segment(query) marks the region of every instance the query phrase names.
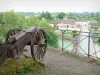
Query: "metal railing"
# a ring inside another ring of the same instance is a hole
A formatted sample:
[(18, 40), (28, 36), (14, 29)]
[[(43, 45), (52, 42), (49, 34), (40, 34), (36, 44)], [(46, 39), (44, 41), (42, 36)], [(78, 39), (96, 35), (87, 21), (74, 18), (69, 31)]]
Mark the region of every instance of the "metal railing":
[[(100, 58), (100, 50), (97, 50), (97, 47), (94, 45), (97, 44), (97, 42), (94, 42), (94, 39), (93, 39), (92, 34), (100, 34), (99, 32), (93, 33), (92, 32), (80, 32), (80, 34), (78, 35), (79, 38), (78, 38), (78, 40), (76, 41), (77, 42), (77, 48), (76, 48), (77, 50), (76, 51), (72, 48), (72, 50), (69, 50), (74, 52), (77, 53), (78, 55), (84, 55), (84, 56), (88, 56), (88, 57)], [(71, 46), (73, 46), (74, 47), (75, 45), (74, 45), (75, 43), (74, 42), (75, 42), (75, 40), (73, 40), (70, 42), (70, 44), (66, 44), (66, 47), (64, 42), (66, 41), (64, 40), (64, 31), (61, 31), (61, 35), (60, 36), (62, 37), (60, 39), (61, 39), (61, 47), (60, 47), (62, 51), (69, 51), (67, 48)], [(80, 45), (80, 43), (83, 43), (85, 39), (85, 44), (87, 42), (87, 47), (85, 47), (85, 49), (84, 49), (84, 46), (83, 45)], [(99, 37), (95, 36), (95, 38), (99, 38)], [(49, 36), (52, 38), (52, 35)], [(83, 35), (83, 34), (86, 34), (86, 35)], [(65, 39), (69, 41), (68, 39)], [(55, 40), (52, 40), (55, 41)], [(84, 33), (82, 34), (82, 33)], [(93, 43), (91, 44), (91, 43)], [(84, 36), (84, 37), (83, 36)], [(73, 37), (74, 38), (74, 37)], [(81, 38), (82, 37), (82, 38)], [(81, 38), (81, 39), (80, 38)], [(86, 39), (87, 39), (87, 40)], [(67, 42), (66, 42), (67, 43)], [(91, 48), (92, 48), (92, 49)], [(86, 50), (85, 50), (86, 49)], [(98, 56), (99, 55), (99, 56)]]
[[(97, 57), (97, 53), (100, 52), (100, 50), (98, 51), (97, 52), (94, 44), (95, 43), (93, 38), (92, 35), (93, 34), (100, 34), (100, 33), (96, 33), (88, 32), (82, 32), (80, 33), (85, 33), (89, 35), (81, 35), (81, 34), (77, 36), (80, 37), (84, 36), (84, 38), (80, 39), (77, 40), (77, 47), (79, 48), (76, 48), (80, 50), (76, 50), (77, 55), (78, 54), (85, 55), (89, 57), (92, 56), (92, 58), (94, 54), (95, 56), (93, 57)], [(75, 42), (74, 44), (74, 39), (69, 45), (65, 45), (67, 46), (63, 48), (63, 33), (62, 36), (62, 51), (67, 50), (65, 49), (72, 45), (74, 46)], [(83, 45), (80, 45), (81, 42), (85, 40), (85, 39), (89, 39), (87, 40), (83, 43), (87, 42), (88, 44), (88, 46), (86, 47), (88, 51), (87, 51), (81, 47)], [(91, 49), (89, 48), (93, 47), (94, 48), (94, 52), (91, 53)], [(84, 54), (78, 52), (81, 50)], [(93, 44), (93, 46), (91, 46), (91, 41)], [(97, 38), (99, 37), (94, 37)], [(96, 43), (97, 45), (97, 42)], [(99, 55), (100, 55), (100, 54), (99, 53)]]

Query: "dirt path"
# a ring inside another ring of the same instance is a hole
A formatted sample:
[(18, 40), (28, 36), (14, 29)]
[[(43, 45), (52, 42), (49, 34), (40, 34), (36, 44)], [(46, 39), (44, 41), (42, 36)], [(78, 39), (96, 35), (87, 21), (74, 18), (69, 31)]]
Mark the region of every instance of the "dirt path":
[(88, 63), (84, 61), (79, 59), (79, 58), (72, 56), (68, 54), (63, 54), (62, 52), (58, 51), (51, 50), (47, 50), (45, 58), (45, 60), (43, 61), (46, 65), (46, 67), (44, 73), (40, 74), (36, 73), (29, 73), (24, 75), (100, 75), (100, 65), (98, 65), (95, 63)]

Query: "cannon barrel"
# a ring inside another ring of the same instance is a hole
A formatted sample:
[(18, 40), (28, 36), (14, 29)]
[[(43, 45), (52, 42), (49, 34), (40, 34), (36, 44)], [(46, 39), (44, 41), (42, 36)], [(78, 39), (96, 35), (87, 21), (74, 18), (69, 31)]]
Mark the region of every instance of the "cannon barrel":
[(22, 31), (10, 37), (7, 41), (7, 43), (13, 44), (20, 38), (26, 34), (26, 32), (24, 31)]
[(13, 44), (23, 36), (27, 33), (29, 32), (30, 33), (34, 33), (36, 29), (36, 27), (32, 27), (30, 28), (26, 29), (28, 30), (23, 30), (10, 37), (7, 41), (7, 43)]

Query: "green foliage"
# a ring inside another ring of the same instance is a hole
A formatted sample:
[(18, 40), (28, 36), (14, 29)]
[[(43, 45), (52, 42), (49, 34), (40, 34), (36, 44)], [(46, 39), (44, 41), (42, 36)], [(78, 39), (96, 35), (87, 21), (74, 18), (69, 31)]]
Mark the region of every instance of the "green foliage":
[(22, 59), (18, 61), (12, 60), (14, 59), (9, 59), (1, 66), (0, 71), (0, 75), (24, 75), (25, 73), (32, 72), (39, 72), (40, 73), (44, 71), (44, 68), (37, 63), (31, 58), (24, 58), (26, 59)]
[(95, 17), (95, 19), (99, 24), (100, 22), (100, 16), (96, 16), (98, 17)]
[(5, 25), (11, 26), (15, 27), (15, 26), (17, 23), (17, 16), (14, 12), (13, 10), (11, 11), (7, 11), (3, 13), (3, 22), (5, 22)]
[(81, 33), (78, 31), (74, 30), (72, 31), (67, 31), (63, 33), (65, 34), (69, 34), (73, 36), (74, 38), (75, 35), (79, 35)]
[(27, 17), (27, 25), (32, 26), (32, 25), (37, 26), (39, 22), (38, 18), (34, 16), (36, 15), (32, 14), (28, 16)]
[(2, 24), (4, 24), (2, 20), (3, 19), (3, 15), (4, 14), (0, 13), (0, 24), (4, 25)]
[(7, 25), (4, 25), (0, 24), (0, 40), (4, 40), (5, 36), (6, 32), (7, 34), (8, 27), (5, 26)]
[(67, 31), (63, 33), (65, 34), (69, 34), (73, 35), (73, 32), (71, 31)]
[(39, 27), (47, 28), (49, 31), (52, 30), (53, 30), (51, 26), (50, 26), (48, 21), (46, 20), (40, 20), (38, 26)]
[(74, 19), (87, 20), (91, 22), (91, 21), (94, 22), (100, 22), (100, 12), (90, 12), (92, 13), (88, 12), (77, 13), (73, 12), (74, 13), (69, 12), (71, 13), (66, 13), (66, 17), (68, 17), (68, 19)]
[(94, 30), (96, 31), (100, 28), (97, 26), (93, 27)]
[(58, 39), (56, 38), (58, 38), (56, 33), (53, 31), (48, 31), (47, 36), (48, 41), (48, 45), (54, 47), (58, 47)]
[(73, 30), (72, 33), (73, 33), (73, 37), (77, 35), (77, 31), (75, 30)]
[(77, 33), (77, 31), (75, 30), (71, 31), (74, 33)]
[(9, 29), (15, 27), (17, 23), (17, 15), (13, 12), (15, 11), (5, 11), (7, 12), (3, 12), (1, 17), (2, 19), (2, 21), (0, 25), (0, 40), (4, 39), (4, 37)]
[(99, 37), (97, 41), (100, 43), (100, 39)]
[(57, 18), (62, 19), (65, 17), (65, 13), (62, 12), (58, 14), (57, 17)]
[(46, 11), (47, 12), (42, 12), (40, 16), (40, 19), (44, 18), (48, 20), (51, 20), (52, 18), (52, 17), (50, 13)]
[(26, 19), (25, 15), (24, 15), (20, 13), (16, 14), (17, 16), (17, 25), (22, 25), (23, 26), (26, 21)]
[(4, 39), (6, 34), (8, 30), (15, 27), (15, 26), (18, 27), (18, 21), (21, 21), (21, 19), (19, 19), (17, 14), (12, 10), (13, 11), (8, 11), (1, 13), (2, 15), (0, 17), (1, 20), (0, 21), (1, 21), (0, 26), (0, 40), (3, 40)]

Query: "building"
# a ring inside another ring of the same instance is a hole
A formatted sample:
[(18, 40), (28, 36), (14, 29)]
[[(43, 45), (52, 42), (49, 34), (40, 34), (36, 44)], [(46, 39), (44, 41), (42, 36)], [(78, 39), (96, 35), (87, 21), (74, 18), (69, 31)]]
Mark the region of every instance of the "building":
[(100, 27), (100, 23), (90, 23), (91, 28), (92, 27), (97, 27), (95, 26)]
[(79, 24), (83, 26), (88, 26), (89, 24), (90, 23), (86, 20), (75, 20), (75, 24)]
[(94, 30), (100, 31), (100, 23), (91, 23), (89, 24), (92, 31), (96, 31)]
[(89, 22), (85, 20), (80, 20), (66, 19), (56, 19), (58, 20), (53, 20), (52, 23), (54, 26), (55, 27), (60, 30), (75, 30), (80, 31), (81, 26), (84, 25), (85, 25), (85, 26), (89, 24)]

